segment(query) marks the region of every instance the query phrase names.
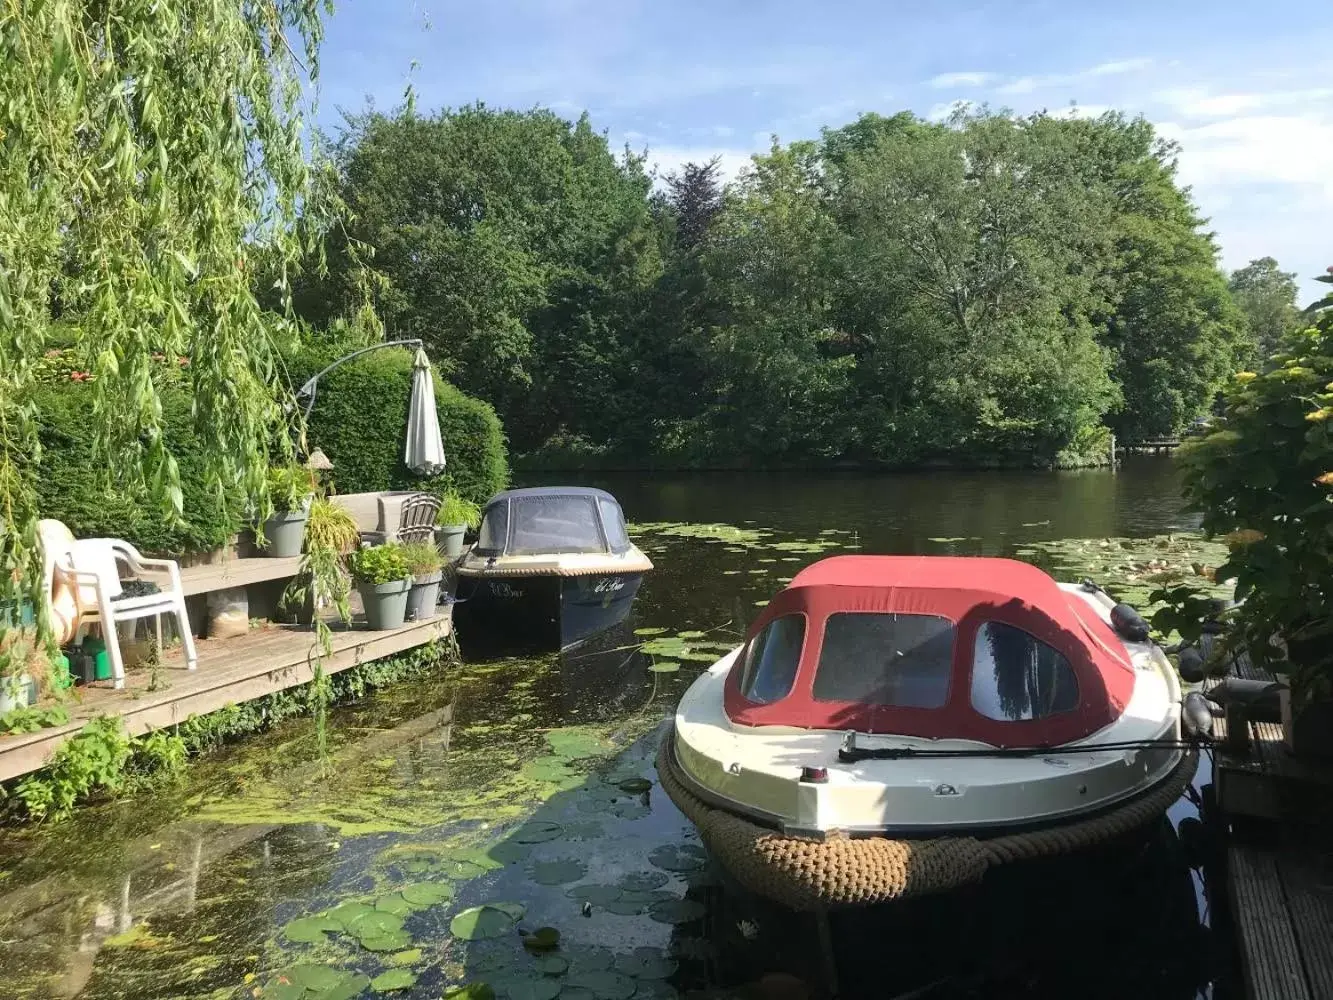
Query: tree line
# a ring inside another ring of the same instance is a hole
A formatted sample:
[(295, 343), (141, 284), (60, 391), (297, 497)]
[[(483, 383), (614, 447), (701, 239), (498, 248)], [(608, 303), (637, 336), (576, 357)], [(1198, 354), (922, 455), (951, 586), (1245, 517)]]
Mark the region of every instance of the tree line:
[(1175, 171), (1176, 147), (1156, 136), (1150, 122), (1111, 111), (1094, 119), (968, 111), (942, 122), (869, 113), (814, 140), (774, 144), (737, 178), (725, 183), (716, 161), (690, 164), (663, 179), (651, 176), (644, 155), (614, 151), (586, 116), (572, 123), (547, 110), (495, 110), (481, 104), (421, 115), (411, 103), (397, 111), (353, 114), (328, 150), (341, 221), (326, 237), (327, 270), (310, 263), (294, 284), (295, 310), (316, 331), (369, 305), (389, 336), (420, 337), (457, 385), (495, 405), (518, 457), (545, 464), (706, 467), (853, 462), (893, 467), (933, 463), (1068, 465), (1105, 454), (1109, 432), (1131, 441), (1173, 435), (1212, 406), (1223, 380), (1296, 321), (1294, 282), (1268, 257), (1228, 278), (1219, 267), (1217, 245)]

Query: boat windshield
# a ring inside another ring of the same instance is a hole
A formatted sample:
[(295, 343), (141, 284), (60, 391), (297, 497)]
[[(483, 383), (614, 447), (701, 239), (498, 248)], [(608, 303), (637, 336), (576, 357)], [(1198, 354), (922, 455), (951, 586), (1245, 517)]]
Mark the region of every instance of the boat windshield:
[(567, 553), (600, 553), (608, 550), (602, 535), (594, 499), (589, 496), (534, 495), (510, 498), (509, 535), (505, 551), (509, 555), (525, 555)]
[(926, 709), (941, 708), (948, 701), (956, 626), (946, 618), (930, 615), (887, 613), (834, 613), (827, 618), (813, 689), (814, 700)]

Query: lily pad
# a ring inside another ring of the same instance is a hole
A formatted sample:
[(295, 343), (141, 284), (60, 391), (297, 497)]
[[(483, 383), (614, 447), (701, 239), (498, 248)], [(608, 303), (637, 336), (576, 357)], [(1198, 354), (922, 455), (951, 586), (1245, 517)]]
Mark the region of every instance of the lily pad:
[(616, 816), (625, 820), (636, 820), (648, 815), (651, 811), (650, 807), (635, 801), (612, 802), (609, 810)]
[(634, 981), (628, 977), (613, 971), (601, 970), (571, 973), (565, 982), (571, 987), (589, 990), (600, 1000), (630, 1000), (636, 989)]
[(625, 890), (634, 891), (646, 891), (659, 889), (670, 881), (670, 876), (661, 871), (646, 871), (626, 874), (620, 879), (618, 884)]
[(508, 913), (515, 922), (521, 920), (526, 913), (526, 908), (524, 904), (513, 902), (495, 902), (488, 905)]
[(264, 986), (263, 993), (264, 1000), (300, 1000), (307, 995), (308, 991), (304, 985), (290, 981), (281, 975)]
[(578, 972), (602, 971), (611, 969), (614, 962), (614, 955), (609, 949), (599, 946), (576, 946), (562, 951), (570, 963), (572, 969)]
[(488, 848), (464, 848), (451, 850), (444, 856), (449, 860), (468, 863), (489, 870), (495, 870), (503, 867), (510, 862), (496, 855), (497, 849), (506, 846), (503, 842)]
[(552, 755), (538, 758), (526, 762), (521, 769), (521, 773), (526, 777), (536, 781), (547, 783), (564, 784), (572, 782), (576, 783), (582, 781), (582, 776), (570, 769), (566, 759)]
[(335, 923), (341, 928), (350, 932), (350, 925), (358, 918), (373, 911), (373, 907), (361, 902), (353, 902), (349, 901), (340, 904), (327, 911), (324, 916), (328, 921)]
[(610, 913), (623, 916), (637, 916), (648, 912), (650, 905), (648, 901), (638, 898), (627, 898), (623, 895), (602, 905), (604, 909)]
[(402, 950), (412, 943), (411, 935), (405, 930), (399, 930), (385, 933), (381, 935), (361, 937), (357, 941), (365, 950), (377, 953), (397, 952)]
[(374, 909), (357, 916), (346, 925), (349, 932), (360, 939), (368, 937), (378, 937), (402, 931), (403, 919), (395, 913)]
[(475, 982), (460, 986), (450, 987), (444, 992), (442, 1000), (496, 1000), (496, 993), (490, 985), (484, 982)]
[(634, 995), (634, 1000), (679, 1000), (680, 995), (676, 989), (668, 983), (660, 980), (641, 980), (636, 981), (636, 991)]
[(568, 759), (580, 759), (602, 755), (611, 749), (610, 745), (596, 733), (581, 727), (565, 727), (551, 730), (546, 733), (547, 742), (556, 756)]
[(654, 866), (670, 872), (688, 872), (700, 870), (707, 866), (708, 857), (703, 848), (692, 844), (674, 845), (667, 844), (653, 849), (649, 855), (649, 860)]
[(431, 882), (411, 884), (403, 887), (399, 894), (405, 901), (415, 907), (425, 907), (439, 904), (452, 899), (454, 895), (454, 889), (449, 883)]
[(509, 1000), (553, 1000), (561, 994), (561, 983), (548, 977), (521, 977), (515, 976), (497, 981), (497, 989)]
[(676, 632), (676, 637), (683, 640), (696, 639), (704, 638), (706, 634), (705, 632), (696, 630), (689, 630), (685, 631)]
[(667, 633), (669, 629), (658, 627), (647, 627), (634, 630), (634, 635), (640, 637), (648, 637), (660, 635)]
[(606, 835), (602, 825), (594, 820), (569, 823), (565, 825), (564, 840), (576, 842), (598, 839)]
[(680, 665), (678, 662), (666, 661), (660, 661), (652, 664), (647, 668), (649, 672), (660, 674), (668, 674), (680, 671)]
[(604, 906), (620, 897), (624, 891), (619, 887), (610, 885), (589, 884), (572, 887), (566, 894), (572, 898), (588, 902), (598, 906)]
[(464, 940), (476, 940), (499, 937), (509, 933), (513, 930), (517, 919), (504, 909), (489, 905), (483, 905), (464, 910), (453, 917), (450, 923), (450, 932), (454, 937)]
[(507, 840), (498, 843), (487, 849), (486, 854), (491, 863), (492, 868), (505, 866), (521, 862), (527, 858), (531, 852), (531, 848), (527, 844), (513, 840)]
[(370, 981), (371, 990), (382, 993), (411, 989), (415, 984), (417, 979), (416, 975), (405, 969), (391, 969), (380, 974)]
[(678, 966), (676, 961), (668, 957), (659, 949), (648, 947), (636, 948), (631, 954), (618, 956), (615, 962), (614, 970), (637, 979), (648, 980), (664, 980), (674, 974)]
[(545, 842), (555, 839), (561, 835), (563, 828), (559, 823), (540, 821), (535, 821), (524, 824), (515, 831), (512, 838), (515, 842), (522, 844), (533, 844)]
[(560, 932), (552, 927), (542, 927), (524, 937), (523, 942), (525, 947), (538, 951), (549, 951), (558, 945), (560, 938)]
[(345, 975), (342, 971), (327, 965), (308, 964), (295, 966), (285, 972), (283, 976), (290, 981), (312, 991), (321, 992), (332, 989), (342, 981)]
[(343, 929), (341, 923), (326, 916), (317, 916), (300, 918), (290, 921), (283, 929), (283, 935), (290, 941), (298, 943), (314, 943), (324, 940), (326, 934), (333, 931), (337, 931)]
[(562, 859), (535, 863), (530, 870), (530, 875), (533, 881), (541, 885), (552, 886), (575, 882), (585, 877), (588, 867), (582, 862), (571, 859)]
[(329, 990), (307, 995), (312, 1000), (351, 1000), (362, 995), (371, 983), (370, 978), (364, 974), (356, 973), (347, 973), (339, 983)]
[(640, 794), (648, 791), (653, 787), (653, 783), (648, 779), (640, 777), (631, 777), (621, 781), (616, 785), (619, 789), (627, 793), (634, 794)]
[(390, 913), (404, 918), (414, 910), (413, 904), (406, 899), (401, 894), (395, 893), (378, 898), (375, 903), (375, 909), (381, 911)]
[(423, 955), (422, 949), (418, 948), (406, 950), (389, 956), (386, 960), (390, 965), (398, 967), (414, 965), (421, 960)]
[(566, 958), (559, 955), (546, 955), (539, 958), (538, 967), (543, 974), (549, 976), (559, 976), (568, 971), (570, 963)]
[(706, 912), (705, 906), (697, 901), (685, 899), (673, 899), (660, 901), (651, 905), (649, 913), (653, 920), (663, 923), (672, 924), (684, 924), (701, 918)]
[(461, 881), (469, 880), (480, 876), (490, 869), (486, 867), (472, 862), (453, 859), (445, 859), (440, 864), (437, 869), (449, 878)]

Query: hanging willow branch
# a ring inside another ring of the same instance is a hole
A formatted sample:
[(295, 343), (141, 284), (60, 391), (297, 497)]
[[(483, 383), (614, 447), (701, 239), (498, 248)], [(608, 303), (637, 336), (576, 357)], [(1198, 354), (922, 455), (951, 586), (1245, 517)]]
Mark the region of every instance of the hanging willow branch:
[(298, 209), (310, 210), (310, 169), (303, 151), (303, 85), (317, 77), (324, 0), (0, 0), (0, 599), (39, 594), (33, 487), (38, 415), (29, 402), (35, 361), (43, 354), (54, 319), (74, 330), (85, 368), (95, 374), (96, 418), (89, 430), (105, 468), (123, 485), (145, 484), (169, 516), (179, 516), (182, 500), (177, 464), (164, 440), (162, 410), (150, 360), (155, 352), (184, 356), (211, 482), (219, 491), (241, 487), (268, 513), (265, 470), (292, 449), (279, 351), (292, 329), (286, 318), (262, 311), (251, 286), (257, 264), (276, 276), (282, 303), (290, 302), (285, 279), (311, 226), (296, 226)]

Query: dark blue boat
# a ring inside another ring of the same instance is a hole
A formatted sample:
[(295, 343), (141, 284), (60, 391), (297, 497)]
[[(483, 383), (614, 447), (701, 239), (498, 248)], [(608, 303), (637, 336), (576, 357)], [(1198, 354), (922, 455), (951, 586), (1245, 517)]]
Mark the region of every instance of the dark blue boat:
[(454, 619), (461, 640), (467, 644), (548, 649), (566, 649), (625, 620), (645, 574), (653, 564), (629, 539), (622, 510), (614, 497), (602, 490), (579, 487), (543, 487), (508, 491), (495, 496), (484, 509), (478, 540), (459, 562)]

